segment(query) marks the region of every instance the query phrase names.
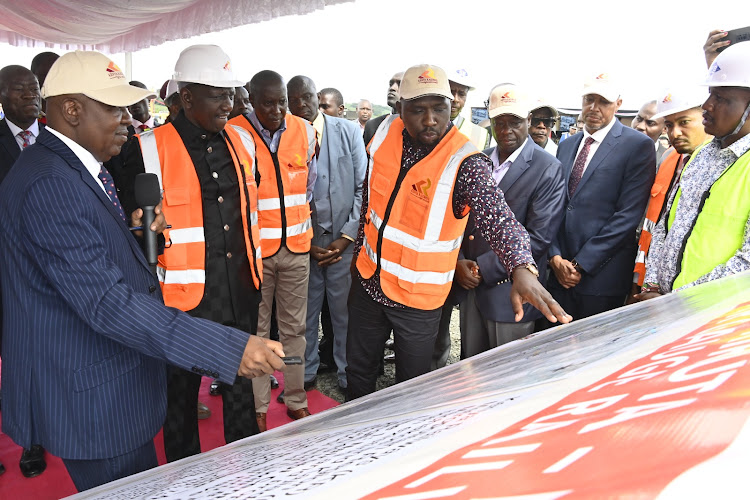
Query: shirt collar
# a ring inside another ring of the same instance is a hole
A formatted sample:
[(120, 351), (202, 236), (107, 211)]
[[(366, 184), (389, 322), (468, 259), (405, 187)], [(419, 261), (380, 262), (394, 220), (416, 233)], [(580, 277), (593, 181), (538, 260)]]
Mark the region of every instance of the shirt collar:
[[(6, 117), (5, 120), (14, 137), (24, 130), (12, 122)], [(32, 124), (27, 130), (36, 138), (39, 134), (39, 125), (38, 120), (34, 120)]]
[(74, 153), (94, 179), (101, 183), (98, 179), (99, 174), (101, 170), (101, 163), (87, 150), (70, 138), (52, 128), (48, 125), (46, 129), (58, 138)]
[(612, 128), (617, 118), (613, 116), (612, 120), (604, 127), (596, 131), (592, 134), (589, 134), (585, 126), (584, 127), (584, 135), (583, 140), (587, 139), (588, 137), (592, 137), (597, 143), (601, 143)]
[[(526, 145), (529, 139), (528, 135), (527, 137), (520, 147), (517, 148), (503, 163), (507, 162), (514, 163), (521, 153), (521, 152)], [(499, 158), (498, 147), (496, 146), (491, 153), (490, 158), (493, 164), (494, 169), (498, 168), (501, 164)]]
[(264, 127), (261, 123), (257, 117), (255, 110), (253, 110), (248, 117), (252, 124), (264, 135), (271, 137), (276, 133), (280, 133), (286, 130), (286, 119), (282, 120), (282, 122), (279, 128), (276, 132), (272, 132)]
[(132, 120), (132, 125), (137, 131), (141, 125), (145, 125), (148, 129), (153, 129), (154, 127), (154, 117), (149, 117), (149, 119), (145, 122), (141, 122), (137, 120), (134, 118), (130, 119)]
[(738, 158), (747, 152), (750, 148), (750, 134), (748, 134), (743, 137), (739, 139), (727, 147), (727, 149), (731, 150)]
[(172, 123), (186, 145), (191, 144), (195, 144), (199, 141), (210, 139), (219, 134), (210, 133), (197, 126), (188, 120), (183, 110), (182, 109)]
[(322, 112), (318, 112), (316, 118), (313, 120), (312, 125), (318, 133), (318, 137), (319, 141), (322, 138), (325, 126), (325, 119)]

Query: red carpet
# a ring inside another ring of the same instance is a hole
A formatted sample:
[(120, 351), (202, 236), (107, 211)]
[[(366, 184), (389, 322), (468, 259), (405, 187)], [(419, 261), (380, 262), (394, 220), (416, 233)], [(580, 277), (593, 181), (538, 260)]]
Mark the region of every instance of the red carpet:
[[(6, 472), (0, 476), (0, 499), (32, 499), (37, 500), (56, 499), (77, 493), (60, 458), (46, 454), (47, 470), (38, 477), (29, 479), (22, 476), (18, 466), (22, 450), (6, 435), (0, 432), (0, 462), (6, 467)], [(208, 392), (211, 380), (204, 378), (198, 397), (211, 409), (212, 416), (205, 420), (199, 421), (199, 428), (202, 450), (207, 451), (225, 444), (223, 433), (223, 422), (221, 398), (210, 396)], [(272, 390), (272, 397), (267, 419), (269, 429), (280, 426), (291, 421), (287, 415), (285, 405), (276, 402), (276, 397), (281, 389)], [(309, 409), (314, 414), (333, 407), (339, 403), (314, 390), (307, 393)], [(165, 462), (162, 436), (161, 431), (155, 438), (156, 451), (160, 466)], [(275, 375), (283, 388), (283, 375), (277, 371)]]

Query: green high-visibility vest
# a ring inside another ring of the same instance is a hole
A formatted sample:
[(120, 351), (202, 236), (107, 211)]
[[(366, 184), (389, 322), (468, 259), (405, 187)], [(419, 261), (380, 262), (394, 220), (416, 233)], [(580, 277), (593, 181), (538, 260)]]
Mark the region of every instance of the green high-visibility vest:
[[(671, 288), (675, 290), (695, 281), (720, 265), (725, 263), (743, 246), (745, 227), (750, 217), (750, 150), (726, 169), (703, 196), (702, 206), (692, 228), (683, 244), (679, 272)], [(669, 228), (673, 224), (681, 191), (678, 191), (669, 215)]]

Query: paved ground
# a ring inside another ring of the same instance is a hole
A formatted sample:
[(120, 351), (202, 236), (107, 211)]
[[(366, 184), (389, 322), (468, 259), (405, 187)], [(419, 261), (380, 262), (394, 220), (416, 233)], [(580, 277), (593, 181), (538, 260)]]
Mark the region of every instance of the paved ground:
[[(323, 372), (318, 374), (316, 388), (325, 395), (341, 403), (344, 403), (344, 394), (339, 390), (338, 386), (337, 377), (335, 372)], [(460, 352), (459, 314), (458, 309), (454, 309), (451, 320), (451, 353), (448, 362), (450, 364), (458, 361)], [(387, 363), (385, 365), (385, 373), (378, 378), (377, 385), (378, 390), (385, 388), (395, 383), (395, 365)]]

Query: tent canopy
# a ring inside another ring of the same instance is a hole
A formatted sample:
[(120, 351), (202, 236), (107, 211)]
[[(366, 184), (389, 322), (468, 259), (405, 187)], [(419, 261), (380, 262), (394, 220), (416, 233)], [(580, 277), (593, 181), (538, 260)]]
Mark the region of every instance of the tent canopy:
[(68, 50), (97, 50), (107, 53), (133, 52), (166, 42), (294, 14), (305, 14), (327, 6), (353, 0), (103, 0), (10, 0), (0, 4), (0, 42), (16, 46), (58, 48)]

